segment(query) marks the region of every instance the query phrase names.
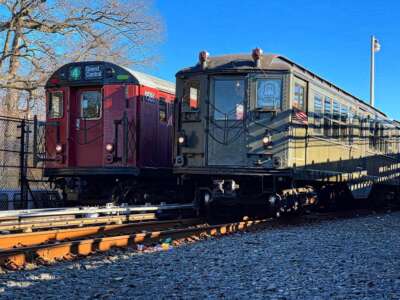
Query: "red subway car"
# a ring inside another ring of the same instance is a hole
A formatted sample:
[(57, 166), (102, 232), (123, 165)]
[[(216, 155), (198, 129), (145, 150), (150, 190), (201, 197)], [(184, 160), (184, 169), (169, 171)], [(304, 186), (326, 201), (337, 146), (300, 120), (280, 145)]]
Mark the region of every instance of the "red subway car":
[(46, 85), (47, 118), (46, 123), (46, 152), (45, 175), (64, 191), (64, 195), (67, 200), (81, 203), (124, 202), (137, 202), (146, 200), (149, 196), (148, 184), (160, 183), (159, 187), (164, 188), (163, 184), (173, 181), (171, 169), (172, 161), (173, 109), (175, 95), (175, 85), (170, 82), (108, 62), (98, 61), (65, 64), (51, 76)]

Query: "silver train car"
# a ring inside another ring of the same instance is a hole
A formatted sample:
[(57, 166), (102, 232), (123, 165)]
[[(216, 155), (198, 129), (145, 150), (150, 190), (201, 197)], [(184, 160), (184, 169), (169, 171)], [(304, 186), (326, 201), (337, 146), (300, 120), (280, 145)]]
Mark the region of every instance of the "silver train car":
[(196, 65), (179, 71), (176, 75), (176, 89), (177, 103), (175, 110), (174, 172), (178, 177), (188, 196), (193, 197), (203, 206), (208, 207), (214, 203), (229, 205), (234, 204), (246, 205), (262, 204), (275, 214), (299, 209), (308, 205), (337, 203), (339, 199), (366, 199), (372, 195), (380, 201), (395, 197), (399, 183), (400, 157), (400, 123), (389, 119), (384, 113), (309, 70), (283, 56), (270, 54), (264, 55), (258, 47), (250, 54), (211, 57), (203, 50)]

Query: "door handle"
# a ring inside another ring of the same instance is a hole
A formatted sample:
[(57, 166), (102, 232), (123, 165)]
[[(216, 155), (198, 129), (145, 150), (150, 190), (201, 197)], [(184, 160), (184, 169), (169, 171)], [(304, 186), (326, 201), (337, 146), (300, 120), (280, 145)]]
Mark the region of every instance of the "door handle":
[(79, 130), (80, 128), (80, 119), (78, 118), (77, 117), (76, 122), (75, 126), (76, 124), (76, 129)]

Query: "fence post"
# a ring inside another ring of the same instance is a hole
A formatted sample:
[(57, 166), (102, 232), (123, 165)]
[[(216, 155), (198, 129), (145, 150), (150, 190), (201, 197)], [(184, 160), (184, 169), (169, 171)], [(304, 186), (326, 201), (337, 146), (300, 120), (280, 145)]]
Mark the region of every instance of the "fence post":
[(21, 199), (21, 203), (26, 204), (28, 203), (28, 199), (27, 178), (27, 171), (25, 155), (26, 141), (25, 142), (26, 130), (26, 120), (22, 118), (20, 126), (17, 126), (21, 129), (20, 134), (21, 132), (20, 141), (20, 164), (19, 162), (20, 168), (20, 185)]
[(38, 145), (37, 140), (37, 134), (38, 136), (37, 128), (38, 124), (37, 115), (34, 116), (33, 131), (33, 167), (36, 168), (38, 163), (38, 156), (37, 158), (38, 153), (37, 149)]

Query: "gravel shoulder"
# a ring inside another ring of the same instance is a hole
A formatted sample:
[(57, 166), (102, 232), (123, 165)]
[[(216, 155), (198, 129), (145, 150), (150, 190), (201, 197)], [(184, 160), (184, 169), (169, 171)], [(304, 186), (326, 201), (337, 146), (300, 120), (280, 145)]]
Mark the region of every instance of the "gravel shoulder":
[(357, 218), (333, 220), (310, 224), (289, 226), (211, 239), (165, 251), (149, 253), (141, 253), (130, 251), (115, 251), (111, 254), (94, 256), (87, 259), (71, 262), (66, 262), (33, 270), (0, 274), (0, 299), (133, 299), (313, 299), (400, 299), (400, 211)]

